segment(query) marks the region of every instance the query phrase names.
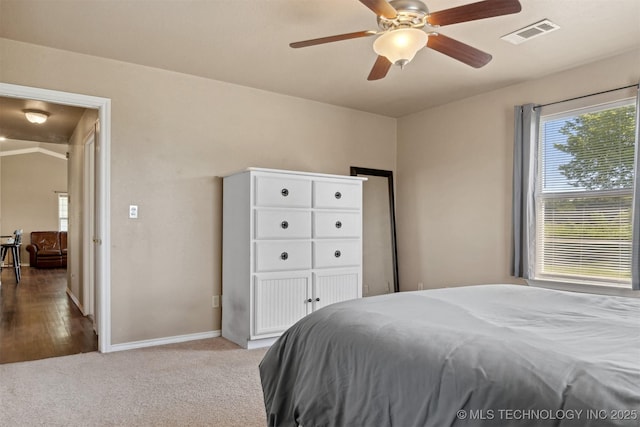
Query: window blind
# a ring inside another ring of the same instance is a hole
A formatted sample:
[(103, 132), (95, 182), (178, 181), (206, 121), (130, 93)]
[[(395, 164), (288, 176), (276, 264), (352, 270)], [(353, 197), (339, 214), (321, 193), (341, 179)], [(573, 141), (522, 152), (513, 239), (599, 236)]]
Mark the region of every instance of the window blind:
[(59, 227), (59, 231), (68, 231), (68, 193), (59, 193), (58, 196), (58, 211)]
[(548, 115), (542, 110), (539, 137), (535, 200), (537, 229), (536, 238), (535, 276), (542, 280), (555, 279), (604, 284), (630, 285), (632, 254), (632, 222), (635, 146), (635, 98)]

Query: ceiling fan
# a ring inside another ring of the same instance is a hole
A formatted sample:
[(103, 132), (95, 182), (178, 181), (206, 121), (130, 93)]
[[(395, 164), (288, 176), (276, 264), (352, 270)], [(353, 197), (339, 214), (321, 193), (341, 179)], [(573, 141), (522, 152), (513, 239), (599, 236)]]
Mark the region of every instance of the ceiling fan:
[(367, 80), (377, 80), (385, 77), (393, 64), (403, 67), (412, 60), (416, 53), (425, 46), (451, 57), (475, 68), (479, 68), (487, 64), (492, 58), (490, 54), (446, 36), (438, 31), (440, 27), (453, 24), (516, 13), (521, 12), (521, 6), (518, 0), (486, 0), (430, 13), (426, 5), (419, 0), (358, 0), (377, 14), (379, 31), (369, 30), (331, 36), (291, 43), (289, 47), (298, 48), (357, 38), (379, 35), (372, 46), (378, 55)]

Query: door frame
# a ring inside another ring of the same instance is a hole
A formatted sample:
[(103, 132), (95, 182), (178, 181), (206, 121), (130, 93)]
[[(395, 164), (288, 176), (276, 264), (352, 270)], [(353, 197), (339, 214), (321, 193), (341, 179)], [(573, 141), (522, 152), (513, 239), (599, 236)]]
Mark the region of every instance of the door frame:
[[(0, 82), (0, 96), (14, 98), (37, 100), (98, 110), (99, 130), (96, 143), (99, 143), (100, 149), (96, 154), (95, 158), (97, 174), (95, 178), (96, 186), (96, 239), (99, 243), (95, 247), (96, 294), (97, 300), (95, 318), (98, 332), (98, 351), (105, 353), (112, 351), (111, 336), (111, 320), (110, 243), (110, 147), (111, 121), (111, 100), (107, 98), (10, 84)], [(92, 241), (94, 237), (83, 235), (83, 248), (87, 239)]]

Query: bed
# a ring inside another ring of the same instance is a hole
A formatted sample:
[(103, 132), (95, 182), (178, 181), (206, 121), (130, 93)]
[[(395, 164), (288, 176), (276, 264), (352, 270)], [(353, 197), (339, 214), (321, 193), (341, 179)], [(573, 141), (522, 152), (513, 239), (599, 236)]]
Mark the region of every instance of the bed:
[(514, 285), (479, 285), (393, 294), (348, 301), (328, 306), (307, 316), (288, 329), (268, 351), (260, 364), (260, 374), (269, 426), (351, 426), (431, 426), (435, 427), (458, 426), (640, 426), (640, 299), (581, 294)]

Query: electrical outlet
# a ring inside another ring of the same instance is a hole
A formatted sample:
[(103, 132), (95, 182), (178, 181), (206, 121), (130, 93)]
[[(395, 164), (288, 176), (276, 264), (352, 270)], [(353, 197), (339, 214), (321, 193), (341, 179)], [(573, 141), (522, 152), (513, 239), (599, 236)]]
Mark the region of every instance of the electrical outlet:
[(138, 206), (136, 205), (130, 205), (129, 208), (129, 218), (132, 219), (137, 219), (138, 217)]
[(218, 295), (214, 295), (213, 297), (212, 295), (212, 308), (219, 308), (220, 304), (219, 296)]

